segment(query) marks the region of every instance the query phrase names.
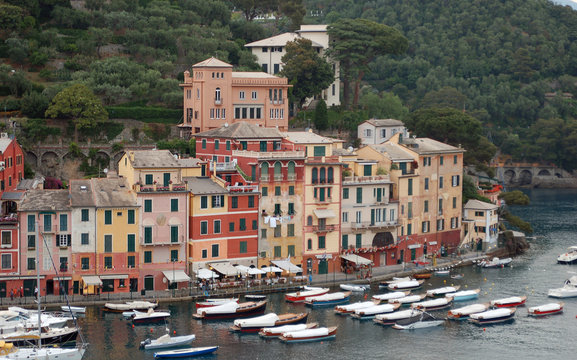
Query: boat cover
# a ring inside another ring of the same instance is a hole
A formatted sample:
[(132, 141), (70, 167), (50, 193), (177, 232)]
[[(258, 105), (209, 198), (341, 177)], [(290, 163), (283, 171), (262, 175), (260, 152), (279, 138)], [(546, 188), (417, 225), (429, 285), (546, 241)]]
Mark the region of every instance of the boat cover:
[(479, 291), (475, 290), (466, 290), (462, 291), (460, 291), (450, 294), (448, 294), (445, 296), (457, 298), (461, 297), (470, 296), (478, 294)]
[(427, 295), (435, 295), (448, 293), (452, 293), (457, 291), (458, 289), (458, 287), (448, 286), (449, 287), (444, 287), (435, 289), (427, 290)]
[(561, 304), (557, 303), (550, 303), (543, 305), (534, 307), (530, 307), (528, 310), (529, 312), (533, 312), (537, 311), (542, 312), (552, 311), (561, 309)]
[(409, 318), (415, 314), (415, 310), (409, 309), (411, 310), (406, 310), (398, 311), (390, 313), (382, 314), (377, 314), (375, 318), (379, 320), (396, 320)]
[(389, 303), (398, 303), (405, 304), (410, 303), (424, 299), (422, 295), (409, 295), (411, 296), (407, 296), (400, 298), (395, 299), (391, 299), (390, 298)]
[(344, 311), (353, 311), (359, 309), (367, 308), (370, 307), (375, 306), (375, 303), (371, 301), (368, 301), (364, 302), (359, 302), (347, 305), (337, 306), (336, 307), (337, 310)]
[(484, 304), (474, 304), (466, 306), (448, 311), (452, 314), (457, 315), (468, 315), (485, 311), (487, 310), (488, 306)]
[(306, 303), (307, 302), (317, 302), (330, 301), (343, 299), (348, 295), (342, 292), (336, 292), (334, 293), (330, 293), (318, 296), (315, 296), (311, 298), (305, 298)]
[(371, 307), (368, 308), (355, 310), (355, 314), (363, 316), (364, 315), (372, 315), (384, 313), (389, 312), (395, 311), (395, 307), (391, 304), (385, 304), (383, 305), (378, 305)]
[(499, 309), (491, 310), (479, 313), (471, 314), (470, 315), (471, 318), (476, 319), (490, 319), (499, 318), (511, 315), (512, 311), (512, 309), (506, 308), (501, 308)]
[(287, 332), (292, 332), (301, 331), (307, 329), (307, 324), (295, 324), (291, 325), (286, 325), (278, 327), (274, 327), (264, 328), (261, 330), (265, 333), (270, 333), (281, 334)]
[(234, 321), (234, 325), (240, 327), (267, 327), (274, 326), (279, 319), (278, 315), (274, 313), (271, 313), (252, 318), (244, 319), (238, 319)]
[(520, 297), (507, 297), (509, 298), (505, 298), (491, 301), (492, 306), (493, 305), (498, 304), (505, 304), (522, 302), (524, 299)]
[(283, 336), (287, 338), (304, 338), (313, 337), (326, 336), (330, 333), (329, 332), (328, 328), (324, 327), (320, 328), (310, 329), (300, 331), (283, 333)]
[(318, 288), (310, 290), (287, 294), (287, 296), (294, 297), (301, 297), (314, 296), (325, 293), (329, 290), (326, 288)]
[(402, 298), (406, 296), (406, 292), (402, 292), (398, 291), (400, 292), (391, 292), (384, 294), (373, 295), (372, 299), (382, 300), (386, 300), (397, 299)]
[(410, 306), (415, 307), (419, 307), (421, 306), (427, 308), (427, 307), (431, 307), (440, 306), (448, 304), (451, 301), (445, 297), (446, 298), (441, 298), (419, 302), (414, 303)]
[(409, 280), (411, 281), (396, 282), (389, 285), (389, 288), (396, 289), (410, 288), (413, 287), (418, 286), (420, 285), (419, 281), (415, 280)]
[(205, 313), (208, 314), (219, 314), (236, 312), (239, 306), (239, 304), (235, 302), (229, 302), (224, 304), (211, 307), (200, 308), (196, 310), (198, 315)]

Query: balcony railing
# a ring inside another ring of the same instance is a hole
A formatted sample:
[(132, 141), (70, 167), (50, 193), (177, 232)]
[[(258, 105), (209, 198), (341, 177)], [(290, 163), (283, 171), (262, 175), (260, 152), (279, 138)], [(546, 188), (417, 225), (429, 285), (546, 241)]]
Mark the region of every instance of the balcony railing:
[(349, 176), (344, 178), (343, 184), (347, 184), (347, 185), (359, 183), (385, 183), (390, 182), (390, 178), (388, 176), (378, 175), (376, 176)]
[(215, 171), (213, 170), (220, 171), (234, 171), (236, 168), (236, 164), (233, 162), (211, 162), (210, 165), (210, 171)]
[(258, 185), (232, 185), (227, 187), (227, 189), (231, 192), (258, 192), (259, 190)]
[(176, 242), (172, 242), (170, 238), (158, 238), (154, 239), (150, 242), (145, 242), (144, 238), (140, 237), (140, 245), (143, 246), (161, 246), (180, 245), (184, 243), (184, 235), (179, 235)]
[(222, 100), (219, 98), (215, 98), (214, 102), (216, 106), (217, 105), (221, 105), (222, 104)]
[(313, 225), (312, 228), (313, 232), (317, 233), (322, 232), (326, 232), (337, 231), (338, 229), (338, 225), (334, 224), (329, 224), (327, 225)]
[(260, 182), (269, 182), (270, 177), (267, 175), (265, 176), (261, 176), (260, 178)]
[(326, 197), (323, 199), (321, 199), (317, 197), (316, 199), (315, 197), (315, 202), (320, 203), (328, 203), (332, 202), (332, 197)]
[(283, 180), (283, 176), (282, 174), (280, 175), (274, 175), (274, 181), (281, 181)]
[(297, 179), (297, 175), (295, 174), (288, 174), (287, 177), (287, 181), (295, 181)]
[(281, 100), (270, 100), (270, 102), (271, 104), (280, 105), (284, 104), (284, 99), (279, 99)]
[(398, 225), (398, 222), (395, 220), (391, 221), (377, 222), (352, 222), (351, 225), (351, 229), (355, 230), (362, 229), (377, 228), (381, 228), (394, 227)]
[(136, 192), (156, 192), (179, 191), (187, 191), (187, 184), (185, 183), (183, 184), (170, 184), (167, 186), (160, 185), (156, 184), (150, 185), (142, 185), (136, 184), (134, 187)]
[(262, 152), (243, 150), (232, 150), (232, 157), (238, 156), (249, 157), (261, 159), (305, 159), (305, 151), (285, 151), (281, 150), (282, 148), (277, 151), (272, 151)]

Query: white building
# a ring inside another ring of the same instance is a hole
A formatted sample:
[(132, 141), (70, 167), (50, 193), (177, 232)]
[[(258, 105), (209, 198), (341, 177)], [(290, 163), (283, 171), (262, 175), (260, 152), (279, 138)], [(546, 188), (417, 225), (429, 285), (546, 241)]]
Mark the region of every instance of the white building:
[(394, 135), (398, 133), (401, 133), (403, 137), (407, 137), (408, 133), (402, 121), (391, 119), (371, 119), (361, 123), (358, 127), (358, 137), (361, 141), (361, 144), (370, 145), (382, 144)]
[(498, 206), (493, 204), (484, 202), (477, 200), (470, 200), (464, 205), (463, 216), (463, 225), (465, 228), (465, 234), (461, 246), (476, 249), (480, 240), (484, 250), (493, 246), (497, 243), (499, 218), (497, 212)]
[[(329, 37), (327, 31), (327, 25), (301, 25), (300, 29), (293, 33), (285, 33), (250, 43), (244, 46), (251, 49), (252, 53), (257, 56), (257, 61), (262, 67), (264, 72), (271, 74), (276, 74), (282, 70), (283, 65), (281, 59), (286, 54), (286, 44), (299, 38), (303, 38), (311, 40), (313, 46), (321, 56), (324, 56), (326, 50), (329, 46)], [(335, 81), (326, 89), (320, 94), (327, 104), (327, 106), (340, 105), (340, 83), (339, 79), (340, 73), (338, 62), (333, 62), (328, 59), (329, 63), (332, 65)]]

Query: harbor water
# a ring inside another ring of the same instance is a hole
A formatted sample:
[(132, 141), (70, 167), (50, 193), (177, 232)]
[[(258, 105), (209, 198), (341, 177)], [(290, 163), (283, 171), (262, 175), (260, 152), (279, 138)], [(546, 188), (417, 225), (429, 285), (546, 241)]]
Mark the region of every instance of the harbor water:
[[(371, 321), (360, 321), (347, 316), (334, 315), (332, 306), (325, 309), (311, 309), (301, 304), (287, 304), (282, 294), (269, 294), (267, 311), (280, 313), (310, 311), (309, 322), (318, 322), (320, 326), (338, 326), (336, 339), (321, 342), (290, 344), (281, 343), (278, 339), (265, 340), (254, 334), (241, 335), (229, 332), (232, 321), (201, 321), (193, 319), (194, 303), (160, 304), (159, 309), (169, 309), (172, 315), (167, 324), (171, 334), (175, 331), (176, 335), (195, 334), (197, 339), (191, 345), (197, 347), (219, 345), (219, 350), (215, 354), (201, 358), (225, 359), (370, 359), (576, 359), (574, 346), (577, 329), (577, 298), (560, 300), (565, 302), (565, 310), (563, 314), (539, 318), (527, 317), (527, 308), (558, 300), (546, 297), (548, 289), (562, 286), (566, 279), (577, 273), (577, 266), (556, 265), (556, 257), (572, 245), (577, 245), (577, 190), (551, 190), (538, 189), (529, 191), (531, 205), (527, 207), (511, 207), (512, 212), (531, 223), (535, 232), (529, 240), (531, 248), (527, 253), (514, 259), (512, 268), (482, 269), (476, 266), (455, 269), (454, 273), (464, 273), (463, 279), (433, 276), (418, 293), (446, 285), (461, 285), (461, 290), (481, 288), (479, 300), (457, 303), (457, 307), (477, 302), (481, 303), (504, 297), (527, 295), (527, 305), (518, 309), (513, 322), (481, 327), (468, 322), (446, 322), (444, 326), (414, 331), (400, 331), (377, 325)], [(148, 337), (157, 338), (165, 333), (165, 326), (134, 326), (119, 314), (104, 313), (101, 308), (89, 307), (80, 322), (86, 340), (90, 344), (84, 358), (88, 360), (113, 359), (153, 359), (154, 351), (139, 350), (139, 342)], [(382, 292), (375, 283), (369, 295)], [(363, 300), (363, 295), (352, 296), (351, 302)], [(447, 310), (431, 312), (436, 315), (445, 316)]]

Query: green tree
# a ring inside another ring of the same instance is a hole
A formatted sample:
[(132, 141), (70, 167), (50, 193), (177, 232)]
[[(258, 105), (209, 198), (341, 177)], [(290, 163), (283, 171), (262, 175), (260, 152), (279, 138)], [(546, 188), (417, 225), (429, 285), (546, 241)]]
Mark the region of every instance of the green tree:
[(22, 114), (30, 117), (39, 118), (44, 117), (45, 112), (48, 107), (50, 102), (48, 98), (44, 94), (36, 92), (28, 92), (22, 97), (21, 104), (21, 108)]
[(68, 119), (73, 123), (75, 131), (75, 142), (78, 142), (78, 130), (94, 128), (100, 123), (108, 120), (108, 115), (101, 102), (88, 87), (80, 84), (76, 84), (64, 89), (55, 96), (52, 101), (45, 114), (47, 117)]
[(332, 83), (334, 79), (331, 66), (323, 59), (319, 56), (313, 47), (311, 41), (307, 39), (298, 39), (293, 42), (288, 42), (286, 46), (286, 54), (281, 58), (284, 65), (280, 74), (288, 79), (289, 83), (293, 85), (291, 96), (300, 110), (305, 100), (318, 94)]
[(316, 104), (316, 106), (314, 116), (314, 122), (316, 129), (320, 130), (324, 130), (328, 128), (328, 114), (326, 102), (322, 99)]
[(364, 92), (359, 101), (360, 104), (363, 110), (366, 110), (369, 118), (388, 118), (402, 120), (407, 116), (409, 112), (408, 108), (403, 105), (401, 99), (397, 96), (389, 92), (382, 92), (380, 95), (372, 91)]
[(368, 65), (378, 56), (390, 54), (403, 54), (408, 47), (408, 40), (397, 29), (365, 19), (341, 19), (327, 27), (332, 40), (328, 53), (330, 57), (340, 62), (343, 85), (343, 103), (348, 108), (350, 97), (350, 85), (354, 84), (353, 108), (357, 106), (359, 97), (360, 85), (363, 78), (368, 69)]

